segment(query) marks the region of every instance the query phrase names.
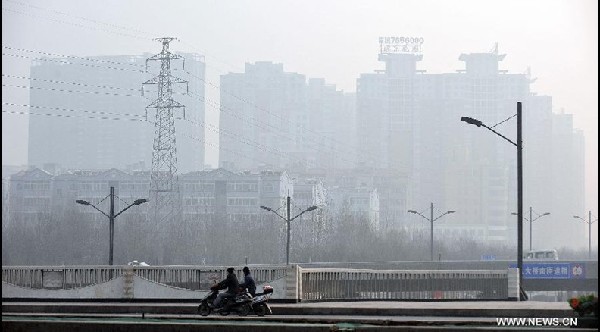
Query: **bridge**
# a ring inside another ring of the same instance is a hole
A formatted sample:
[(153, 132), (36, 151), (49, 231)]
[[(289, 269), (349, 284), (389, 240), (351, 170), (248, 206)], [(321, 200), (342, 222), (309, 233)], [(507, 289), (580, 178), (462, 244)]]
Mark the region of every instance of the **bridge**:
[[(388, 262), (295, 264), (290, 266), (274, 265), (249, 265), (259, 287), (267, 283), (275, 288), (274, 299), (290, 302), (311, 301), (402, 300), (516, 300), (518, 296), (517, 269), (512, 267), (513, 261), (441, 261), (437, 262)], [(213, 282), (224, 279), (226, 267), (211, 266), (2, 266), (2, 299), (199, 299), (204, 296)], [(526, 291), (561, 291), (598, 292), (598, 261), (548, 261), (548, 262), (525, 262), (523, 283)], [(236, 269), (237, 276), (242, 277), (241, 266)]]

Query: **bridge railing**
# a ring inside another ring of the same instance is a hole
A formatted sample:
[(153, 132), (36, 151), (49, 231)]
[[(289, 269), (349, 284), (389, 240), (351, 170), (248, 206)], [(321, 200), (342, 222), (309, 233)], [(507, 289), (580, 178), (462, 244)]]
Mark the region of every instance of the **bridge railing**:
[(492, 299), (504, 300), (508, 298), (508, 271), (490, 270), (459, 270), (455, 271), (423, 270), (419, 271), (409, 270), (371, 270), (365, 269), (311, 268), (301, 268), (301, 300), (417, 300), (440, 299)]
[(73, 289), (106, 282), (123, 274), (123, 267), (119, 266), (34, 266), (34, 267), (20, 266), (2, 267), (2, 281), (22, 287), (37, 289), (49, 288), (52, 289)]
[[(134, 269), (134, 274), (146, 279), (152, 281), (170, 286), (194, 290), (208, 290), (211, 285), (226, 278), (226, 266), (219, 267), (191, 266), (136, 266)], [(250, 266), (253, 278), (257, 284), (268, 282), (285, 277), (286, 266)], [(241, 267), (236, 267), (236, 274), (240, 280), (243, 280), (243, 273)]]
[[(126, 270), (133, 270), (133, 274), (151, 281), (170, 286), (194, 290), (208, 290), (212, 284), (225, 278), (227, 267), (214, 266), (210, 267), (202, 266), (36, 266), (32, 267), (20, 266), (2, 266), (2, 281), (16, 286), (37, 289), (74, 289), (89, 286), (106, 282), (123, 275)], [(256, 266), (250, 265), (254, 279), (258, 284), (284, 278), (286, 271), (286, 266)], [(241, 267), (236, 267), (236, 273), (240, 279), (243, 275)]]

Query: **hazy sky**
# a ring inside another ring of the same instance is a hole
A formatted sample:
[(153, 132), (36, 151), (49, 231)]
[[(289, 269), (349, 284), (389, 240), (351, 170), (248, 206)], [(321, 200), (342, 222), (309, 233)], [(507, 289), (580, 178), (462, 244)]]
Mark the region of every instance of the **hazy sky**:
[[(500, 67), (514, 73), (522, 73), (529, 66), (537, 80), (532, 86), (532, 91), (552, 96), (555, 110), (574, 114), (575, 126), (584, 130), (586, 142), (587, 207), (597, 213), (598, 163), (598, 5), (596, 0), (549, 0), (485, 1), (481, 0), (415, 1), (286, 1), (276, 0), (234, 1), (76, 0), (2, 0), (2, 46), (8, 47), (79, 56), (98, 55), (123, 55), (160, 52), (160, 43), (150, 41), (152, 37), (174, 36), (182, 41), (171, 44), (174, 51), (197, 52), (206, 55), (207, 80), (218, 85), (220, 74), (243, 71), (244, 63), (265, 60), (283, 63), (286, 71), (298, 72), (309, 77), (322, 77), (346, 91), (355, 91), (356, 78), (360, 75), (383, 67), (377, 60), (379, 36), (424, 36), (422, 68), (431, 73), (453, 72), (464, 67), (457, 57), (464, 52), (488, 52), (498, 41), (500, 53), (508, 54)], [(2, 163), (14, 165), (27, 163), (27, 119), (22, 115), (10, 115), (2, 113)], [(29, 76), (28, 61), (2, 56), (2, 74)], [(28, 104), (28, 95), (3, 86), (2, 102)], [(207, 163), (217, 165), (217, 151), (207, 146)], [(207, 122), (217, 124), (217, 111), (207, 109)], [(208, 86), (205, 91), (210, 98), (218, 98), (218, 91)], [(207, 140), (217, 143), (218, 135), (208, 131)]]

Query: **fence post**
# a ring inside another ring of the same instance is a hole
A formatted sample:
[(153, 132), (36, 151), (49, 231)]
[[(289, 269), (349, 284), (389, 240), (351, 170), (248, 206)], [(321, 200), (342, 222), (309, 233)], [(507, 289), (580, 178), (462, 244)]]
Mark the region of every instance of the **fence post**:
[(285, 276), (285, 300), (291, 302), (295, 302), (293, 303), (299, 302), (300, 296), (299, 289), (301, 292), (301, 281), (299, 281), (300, 277), (299, 272), (300, 268), (296, 265), (287, 266)]
[(123, 269), (123, 298), (132, 299), (134, 298), (134, 267), (132, 266), (125, 266)]
[(517, 268), (508, 268), (507, 284), (508, 290), (508, 299), (510, 300), (514, 300), (518, 301), (519, 299), (519, 292), (520, 288), (519, 281), (519, 269)]

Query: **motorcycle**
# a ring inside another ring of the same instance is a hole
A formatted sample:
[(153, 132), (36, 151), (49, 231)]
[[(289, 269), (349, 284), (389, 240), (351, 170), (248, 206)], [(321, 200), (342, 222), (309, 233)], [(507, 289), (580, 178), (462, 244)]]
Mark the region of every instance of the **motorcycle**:
[(253, 312), (259, 316), (263, 316), (267, 314), (272, 314), (271, 309), (267, 303), (273, 292), (273, 288), (267, 285), (263, 287), (263, 293), (257, 293), (252, 300), (251, 307)]
[(246, 292), (240, 292), (233, 297), (227, 297), (223, 299), (220, 307), (215, 308), (213, 304), (219, 292), (218, 288), (215, 285), (211, 287), (211, 291), (203, 298), (198, 308), (199, 315), (207, 316), (213, 311), (225, 316), (232, 312), (236, 312), (241, 316), (245, 316), (249, 314), (252, 309), (252, 297)]

